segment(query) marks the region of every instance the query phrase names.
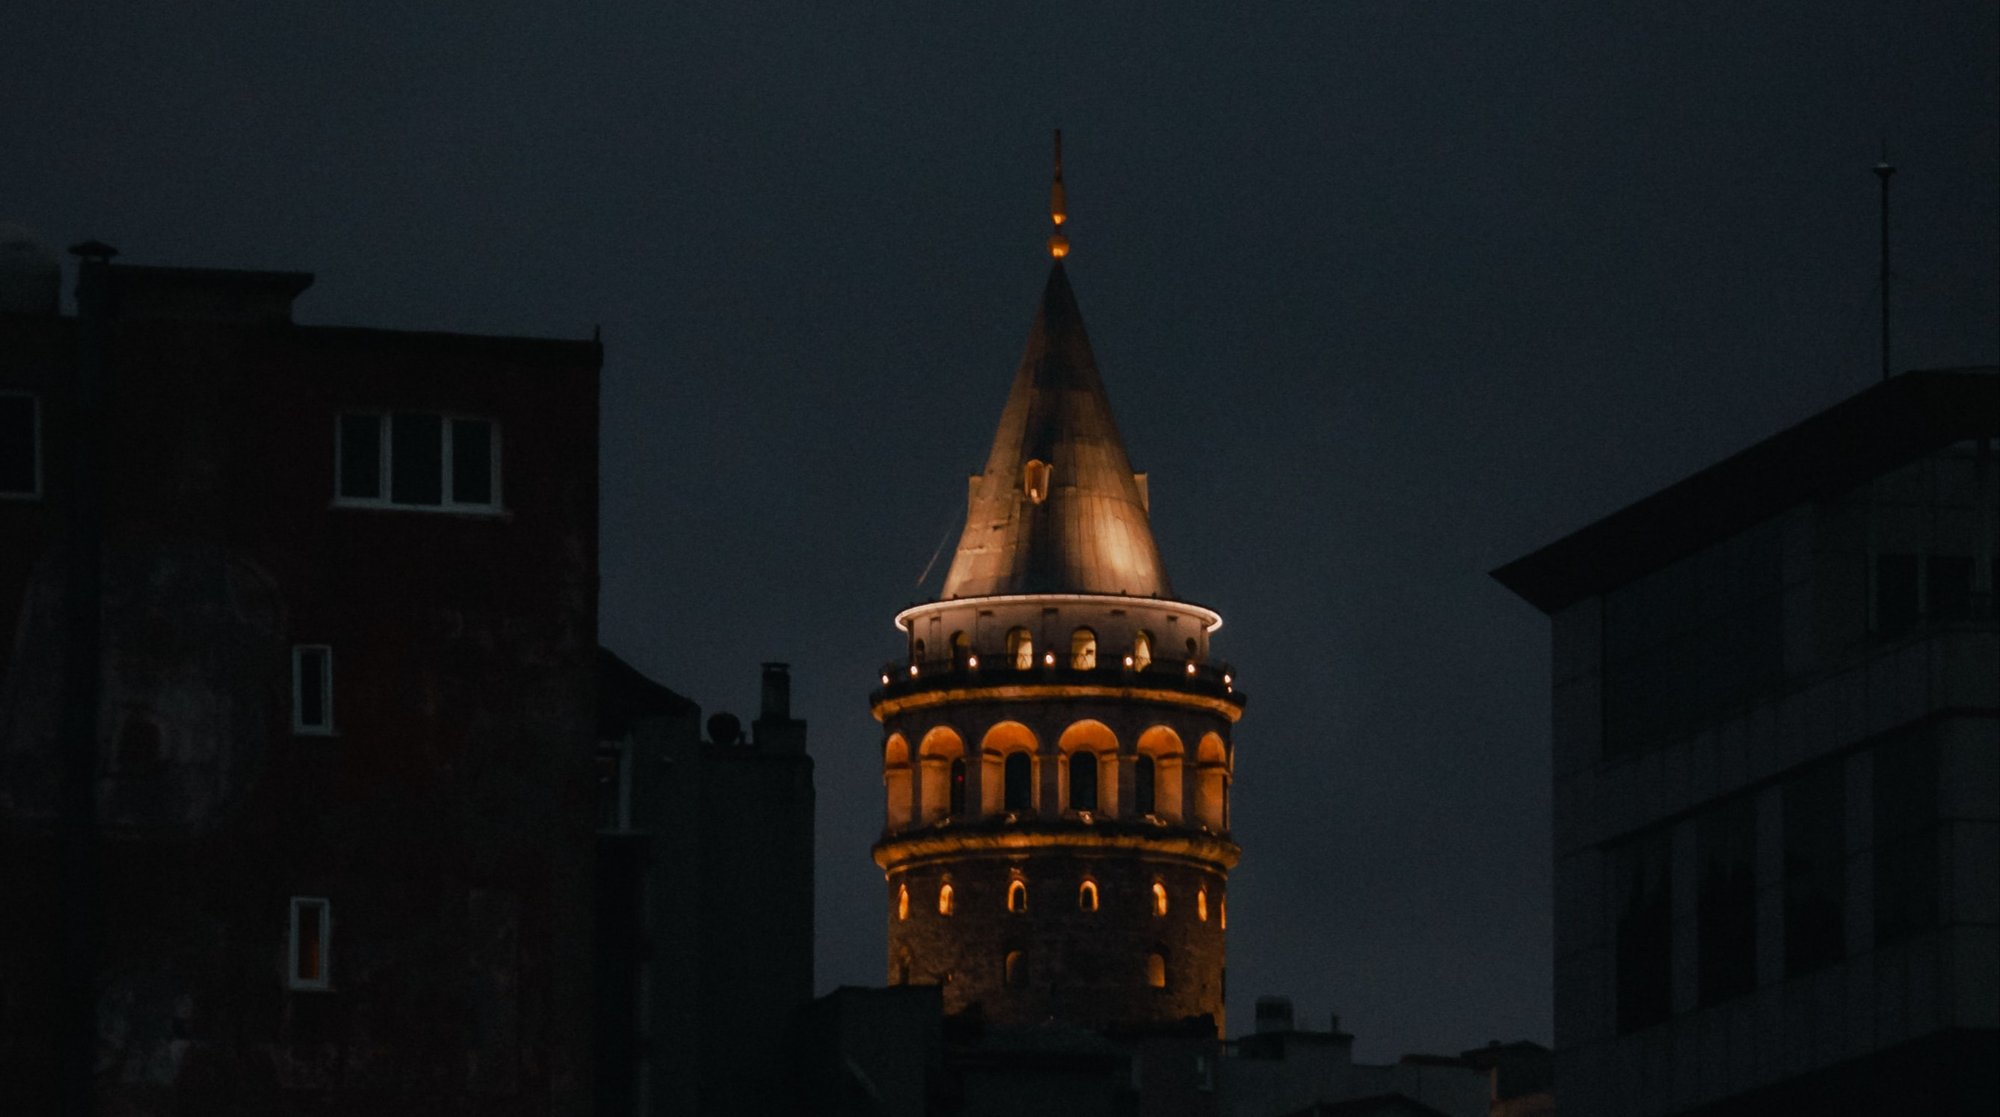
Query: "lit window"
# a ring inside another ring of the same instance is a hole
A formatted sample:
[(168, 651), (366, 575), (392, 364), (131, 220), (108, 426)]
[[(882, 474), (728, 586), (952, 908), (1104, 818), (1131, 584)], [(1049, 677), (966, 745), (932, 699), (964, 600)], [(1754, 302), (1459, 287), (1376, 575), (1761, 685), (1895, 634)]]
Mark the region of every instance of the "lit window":
[(1165, 916), (1168, 909), (1168, 899), (1166, 890), (1162, 883), (1156, 882), (1152, 885), (1153, 905), (1153, 911), (1156, 916)]
[(1219, 898), (1218, 905), (1218, 914), (1219, 928), (1226, 931), (1227, 927), (1227, 917), (1226, 896)]
[(1027, 965), (1025, 952), (1018, 950), (1007, 951), (1004, 957), (1004, 981), (1007, 988), (1023, 988), (1027, 982)]
[(1206, 890), (1203, 888), (1198, 890), (1196, 907), (1198, 919), (1203, 922), (1208, 921), (1208, 906)]
[(897, 911), (897, 919), (902, 920), (908, 920), (910, 906), (909, 893), (906, 885), (901, 885), (898, 890)]
[(1094, 912), (1098, 910), (1099, 904), (1099, 898), (1098, 889), (1094, 881), (1085, 880), (1081, 885), (1079, 892), (1079, 909), (1085, 912)]
[(332, 658), (330, 646), (301, 645), (293, 647), (293, 731), (299, 734), (327, 735), (334, 731), (332, 714), (333, 690)]
[(938, 910), (941, 916), (949, 916), (953, 914), (955, 905), (953, 885), (947, 882), (941, 885), (938, 896)]
[(1135, 670), (1145, 670), (1151, 662), (1152, 655), (1151, 648), (1151, 634), (1144, 630), (1140, 630), (1135, 633), (1131, 655), (1132, 665)]
[(490, 420), (423, 413), (353, 413), (340, 415), (337, 445), (337, 502), (341, 504), (493, 511), (499, 508), (499, 450), (496, 425)]
[(1011, 882), (1008, 889), (1007, 904), (1008, 910), (1013, 913), (1025, 913), (1027, 909), (1028, 897), (1025, 883), (1018, 879)]
[(1030, 460), (1023, 465), (1023, 492), (1033, 504), (1041, 504), (1048, 496), (1052, 471), (1050, 464), (1037, 460)]
[(1097, 644), (1095, 632), (1088, 627), (1076, 629), (1072, 637), (1071, 665), (1073, 669), (1083, 670), (1094, 669), (1097, 665)]
[(300, 990), (325, 990), (329, 988), (330, 902), (324, 898), (308, 897), (293, 897), (290, 902), (290, 924), (287, 958), (287, 987)]
[(23, 393), (0, 392), (0, 498), (33, 498), (40, 495), (41, 487), (39, 402), (37, 397)]
[(1028, 670), (1032, 668), (1034, 655), (1032, 635), (1026, 627), (1015, 627), (1007, 634), (1007, 649), (1009, 661), (1016, 670)]
[(1155, 988), (1166, 988), (1166, 961), (1163, 954), (1156, 951), (1148, 954), (1146, 960), (1146, 971), (1148, 985)]

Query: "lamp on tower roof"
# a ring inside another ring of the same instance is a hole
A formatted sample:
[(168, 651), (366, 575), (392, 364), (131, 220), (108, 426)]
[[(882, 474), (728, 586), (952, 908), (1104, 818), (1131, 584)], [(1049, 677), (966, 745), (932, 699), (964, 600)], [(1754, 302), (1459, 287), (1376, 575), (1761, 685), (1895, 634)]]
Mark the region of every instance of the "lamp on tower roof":
[(1067, 239), (1060, 230), (1066, 219), (1066, 201), (1062, 175), (1061, 132), (1058, 128), (1054, 133), (1054, 165), (1050, 204), (1052, 222), (1055, 228), (1048, 240), (1048, 248), (1052, 258), (1059, 260), (1067, 256), (1070, 248)]

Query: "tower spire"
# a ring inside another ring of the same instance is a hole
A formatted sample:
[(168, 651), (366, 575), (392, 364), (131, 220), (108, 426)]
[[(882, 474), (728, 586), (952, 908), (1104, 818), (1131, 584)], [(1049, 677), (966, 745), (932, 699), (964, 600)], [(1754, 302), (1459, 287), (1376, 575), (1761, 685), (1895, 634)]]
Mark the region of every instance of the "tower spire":
[(1066, 200), (1062, 172), (1062, 143), (1061, 130), (1054, 130), (1053, 158), (1053, 175), (1050, 199), (1051, 220), (1054, 228), (1048, 242), (1049, 251), (1052, 258), (1060, 260), (1068, 254), (1069, 244), (1061, 229), (1066, 219)]

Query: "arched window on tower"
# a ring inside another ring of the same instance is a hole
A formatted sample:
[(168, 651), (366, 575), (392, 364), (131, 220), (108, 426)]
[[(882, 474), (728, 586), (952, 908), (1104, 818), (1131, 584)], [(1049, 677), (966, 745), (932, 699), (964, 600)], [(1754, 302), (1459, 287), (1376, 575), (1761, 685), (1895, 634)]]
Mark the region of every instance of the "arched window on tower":
[(1034, 652), (1032, 636), (1027, 628), (1018, 626), (1008, 632), (1006, 642), (1008, 661), (1015, 670), (1030, 670), (1034, 665)]
[(938, 911), (941, 916), (951, 916), (955, 909), (955, 893), (953, 887), (948, 881), (940, 886), (938, 897)]
[(955, 818), (964, 817), (966, 804), (966, 765), (963, 757), (952, 759), (949, 770), (949, 816)]
[(1003, 972), (1004, 982), (1007, 988), (1023, 988), (1027, 983), (1027, 961), (1025, 951), (1011, 950), (1004, 955)]
[(1166, 960), (1163, 954), (1158, 951), (1148, 952), (1146, 959), (1146, 973), (1148, 985), (1154, 988), (1164, 989), (1166, 985)]
[(1071, 659), (1071, 668), (1088, 671), (1097, 667), (1097, 641), (1095, 632), (1087, 627), (1080, 627), (1074, 631), (1072, 638)]
[(908, 920), (910, 905), (907, 885), (901, 885), (898, 890), (897, 909), (897, 919), (902, 920)]
[(1142, 816), (1155, 813), (1157, 793), (1156, 782), (1156, 764), (1153, 756), (1141, 755), (1136, 760), (1134, 766), (1134, 790), (1136, 813)]
[(969, 636), (963, 630), (952, 632), (950, 638), (951, 656), (954, 667), (963, 668), (969, 665), (972, 655), (972, 650)]
[(1145, 630), (1141, 629), (1136, 632), (1134, 636), (1131, 657), (1134, 670), (1142, 671), (1146, 669), (1152, 660), (1151, 641), (1151, 634)]
[(1098, 807), (1097, 783), (1099, 762), (1095, 753), (1080, 749), (1068, 757), (1069, 773), (1070, 809), (1076, 811), (1096, 811)]
[(913, 641), (911, 648), (911, 660), (912, 666), (922, 663), (926, 657), (926, 645), (924, 640), (918, 638)]
[(1168, 901), (1167, 892), (1163, 884), (1157, 881), (1152, 885), (1153, 911), (1154, 916), (1166, 916), (1168, 908)]
[(1098, 910), (1099, 904), (1098, 888), (1094, 881), (1086, 880), (1080, 885), (1078, 898), (1079, 910), (1086, 912), (1094, 912)]
[(1020, 914), (1027, 912), (1028, 896), (1024, 881), (1016, 879), (1010, 882), (1007, 895), (1007, 908), (1010, 913)]
[(1205, 888), (1198, 889), (1196, 905), (1198, 920), (1206, 922), (1209, 916), (1208, 909), (1207, 894)]
[(1004, 809), (1011, 811), (1027, 810), (1032, 808), (1032, 758), (1027, 752), (1013, 752), (1007, 756), (1004, 766)]
[(1198, 650), (1198, 644), (1196, 638), (1190, 637), (1185, 642), (1186, 658), (1189, 663), (1197, 662), (1199, 657)]

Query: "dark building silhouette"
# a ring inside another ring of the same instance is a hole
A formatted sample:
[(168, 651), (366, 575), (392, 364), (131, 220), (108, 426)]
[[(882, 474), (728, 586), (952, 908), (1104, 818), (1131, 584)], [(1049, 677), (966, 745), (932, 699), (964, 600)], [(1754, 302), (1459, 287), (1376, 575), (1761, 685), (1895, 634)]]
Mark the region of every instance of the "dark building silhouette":
[(53, 1114), (65, 1098), (106, 1112), (575, 1114), (591, 1109), (592, 762), (597, 578), (597, 344), (309, 326), (291, 321), (291, 301), (313, 282), (309, 274), (115, 266), (102, 247), (84, 247), (74, 317), (57, 312), (52, 268), (12, 276), (0, 322), (0, 828), (0, 1110)]
[(2000, 373), (1985, 369), (1908, 373), (1887, 381), (1494, 573), (1553, 620), (1556, 1091), (1564, 1110), (1596, 1114), (1989, 1113), (2000, 1107), (2000, 632), (1995, 618), (1996, 554), (2000, 554)]
[(696, 704), (652, 682), (607, 652), (602, 653), (599, 696), (599, 888), (597, 904), (597, 1089), (602, 1115), (781, 1113), (791, 1102), (792, 1079), (785, 1056), (790, 1015), (810, 1002), (813, 991), (813, 783), (804, 722), (791, 717), (787, 666), (764, 664), (761, 709), (747, 736), (733, 715), (713, 715), (704, 741)]
[(990, 1024), (1128, 1028), (1207, 1017), (1212, 1035), (1223, 1023), (1227, 873), (1240, 855), (1228, 832), (1232, 730), (1246, 699), (1208, 645), (1219, 615), (1174, 596), (1149, 528), (1147, 480), (1128, 463), (1058, 250), (983, 473), (970, 479), (966, 526), (938, 599), (905, 610), (896, 621), (908, 634), (908, 658), (885, 667), (871, 706), (884, 727), (885, 828), (874, 855), (887, 877), (888, 972), (891, 983), (940, 983), (947, 1012), (975, 1010)]

